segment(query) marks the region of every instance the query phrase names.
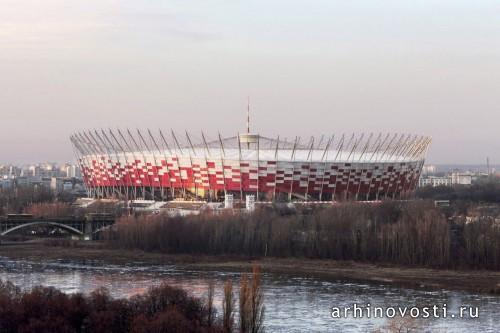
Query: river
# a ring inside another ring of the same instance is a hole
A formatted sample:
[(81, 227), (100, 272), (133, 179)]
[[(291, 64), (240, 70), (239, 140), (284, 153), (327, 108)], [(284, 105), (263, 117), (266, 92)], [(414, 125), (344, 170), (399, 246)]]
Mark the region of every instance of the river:
[[(354, 302), (361, 306), (369, 303), (371, 307), (427, 306), (447, 304), (448, 318), (418, 320), (424, 332), (498, 332), (500, 320), (500, 296), (477, 295), (463, 292), (441, 290), (433, 292), (359, 283), (349, 283), (337, 281), (329, 281), (290, 275), (263, 274), (265, 297), (265, 326), (267, 332), (369, 332), (388, 324), (387, 319), (375, 318), (331, 318), (332, 307), (351, 306)], [(216, 286), (215, 301), (219, 308), (222, 300), (222, 285), (228, 278), (237, 283), (241, 272), (202, 271), (185, 269), (174, 266), (152, 266), (137, 262), (126, 265), (104, 265), (99, 262), (54, 261), (34, 262), (23, 260), (12, 260), (0, 256), (0, 279), (9, 280), (23, 288), (28, 289), (38, 285), (55, 287), (67, 293), (83, 292), (88, 293), (99, 287), (106, 287), (114, 297), (128, 297), (145, 291), (149, 287), (164, 282), (181, 287), (195, 296), (203, 297), (206, 293), (208, 281), (213, 280)], [(479, 307), (479, 318), (458, 318), (458, 307), (463, 306)], [(456, 318), (449, 318), (453, 314), (457, 314)]]

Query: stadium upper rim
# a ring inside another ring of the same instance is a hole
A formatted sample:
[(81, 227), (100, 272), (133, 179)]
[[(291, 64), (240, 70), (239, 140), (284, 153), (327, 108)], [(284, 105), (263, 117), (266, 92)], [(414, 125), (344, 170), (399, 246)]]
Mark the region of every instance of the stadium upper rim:
[(128, 129), (122, 130), (102, 130), (88, 130), (75, 133), (70, 137), (78, 156), (100, 156), (105, 155), (118, 157), (124, 154), (141, 156), (148, 154), (163, 156), (181, 156), (204, 157), (214, 159), (296, 161), (354, 163), (363, 163), (408, 162), (424, 160), (432, 137), (413, 134), (397, 133), (361, 133), (324, 135), (317, 137), (272, 138), (256, 134), (246, 133), (224, 138), (219, 134), (214, 137), (208, 137), (202, 132), (198, 135), (185, 132), (180, 135), (171, 130), (167, 132), (160, 130), (154, 132), (148, 129), (142, 131), (138, 129), (134, 131)]

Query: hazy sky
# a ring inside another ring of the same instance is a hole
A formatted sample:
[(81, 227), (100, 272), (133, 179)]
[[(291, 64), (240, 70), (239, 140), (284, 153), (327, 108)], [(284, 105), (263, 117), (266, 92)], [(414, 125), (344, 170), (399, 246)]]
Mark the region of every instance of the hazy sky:
[(288, 136), (353, 132), (405, 131), (434, 136), (428, 160), (433, 163), (482, 163), (488, 155), (493, 163), (500, 163), (500, 1), (441, 0), (437, 1), (365, 0), (288, 1), (232, 0), (219, 1), (103, 0), (2, 0), (0, 10), (0, 162), (57, 161), (71, 160), (73, 156), (68, 137), (75, 130), (104, 127), (186, 129), (231, 135), (244, 129), (247, 95), (251, 98), (253, 128), (262, 134)]

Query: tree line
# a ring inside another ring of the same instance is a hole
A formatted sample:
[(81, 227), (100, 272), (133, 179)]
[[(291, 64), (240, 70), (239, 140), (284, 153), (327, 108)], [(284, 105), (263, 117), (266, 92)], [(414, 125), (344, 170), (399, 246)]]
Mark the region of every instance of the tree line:
[(34, 204), (53, 202), (55, 198), (50, 189), (42, 186), (24, 186), (20, 187), (0, 188), (0, 215), (4, 215), (10, 213), (22, 213), (28, 207)]
[(134, 296), (128, 299), (112, 298), (107, 289), (100, 288), (87, 295), (79, 293), (68, 295), (52, 287), (36, 287), (29, 291), (23, 291), (10, 282), (0, 281), (0, 333), (26, 333), (30, 332), (47, 333), (55, 332), (62, 333), (185, 333), (230, 333), (234, 332), (249, 333), (263, 333), (264, 305), (260, 268), (255, 266), (250, 277), (245, 272), (240, 280), (239, 299), (239, 315), (238, 326), (235, 322), (235, 312), (236, 306), (232, 281), (228, 280), (224, 285), (222, 305), (222, 316), (218, 318), (214, 303), (214, 284), (210, 282), (206, 299), (191, 297), (185, 290), (164, 284), (151, 288), (144, 294)]
[(500, 269), (500, 229), (493, 219), (481, 219), (474, 223), (448, 218), (430, 201), (388, 202), (378, 204), (346, 203), (328, 208), (306, 208), (295, 210), (282, 206), (259, 209), (251, 214), (205, 214), (182, 217), (170, 217), (166, 215), (133, 216), (121, 218), (116, 225), (102, 236), (113, 245), (121, 248), (177, 254), (237, 255), (251, 257), (295, 257), (373, 262), (425, 266), (439, 268), (475, 268)]

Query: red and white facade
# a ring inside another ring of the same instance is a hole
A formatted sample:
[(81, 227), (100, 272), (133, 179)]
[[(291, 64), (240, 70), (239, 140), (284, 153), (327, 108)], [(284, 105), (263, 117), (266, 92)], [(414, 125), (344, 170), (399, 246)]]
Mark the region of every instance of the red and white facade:
[(169, 200), (176, 198), (218, 200), (228, 193), (243, 200), (247, 194), (256, 195), (257, 200), (315, 200), (326, 201), (351, 199), (356, 200), (374, 200), (405, 197), (416, 188), (427, 150), (431, 140), (427, 137), (412, 135), (380, 134), (342, 136), (317, 139), (311, 138), (304, 142), (298, 138), (291, 140), (269, 139), (258, 135), (246, 134), (224, 139), (219, 136), (216, 140), (206, 140), (204, 134), (198, 140), (186, 133), (183, 140), (172, 132), (168, 137), (161, 132), (155, 135), (151, 132), (109, 131), (100, 130), (74, 134), (71, 138), (89, 195), (95, 197), (117, 197), (127, 199), (142, 199)]

